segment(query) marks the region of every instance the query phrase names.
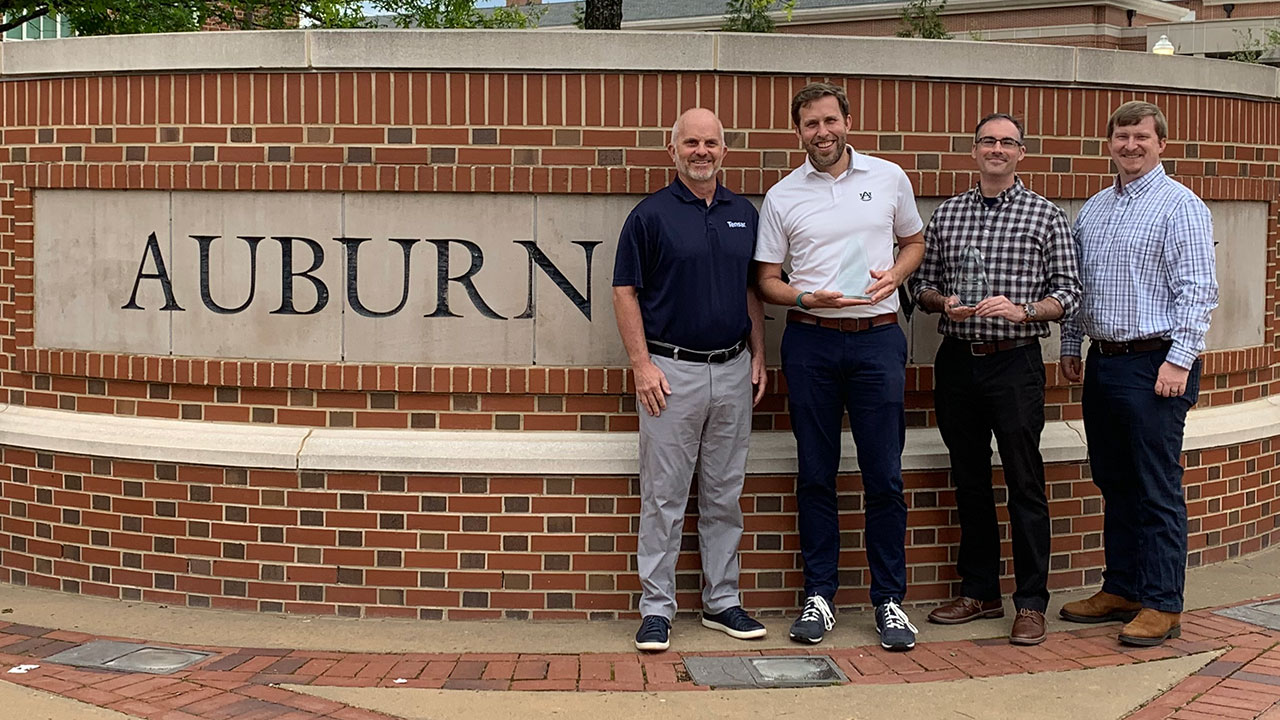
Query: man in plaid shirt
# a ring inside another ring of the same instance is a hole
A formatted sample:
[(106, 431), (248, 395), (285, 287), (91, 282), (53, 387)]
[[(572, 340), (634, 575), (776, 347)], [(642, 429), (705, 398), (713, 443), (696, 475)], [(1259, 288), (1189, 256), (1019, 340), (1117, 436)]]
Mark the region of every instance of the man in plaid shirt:
[[(1061, 367), (1067, 381), (1085, 380), (1082, 404), (1093, 481), (1103, 494), (1105, 567), (1101, 591), (1088, 599), (1065, 604), (1060, 615), (1070, 621), (1087, 623), (1126, 620), (1117, 638), (1128, 645), (1153, 646), (1179, 636), (1187, 549), (1187, 520), (1180, 461), (1186, 412), (1197, 402), (1202, 353), (1211, 313), (1218, 301), (1212, 222), (1208, 208), (1190, 189), (1166, 176), (1160, 157), (1167, 139), (1167, 121), (1159, 107), (1139, 100), (1122, 104), (1110, 117), (1107, 130), (1110, 152), (1118, 173), (1115, 183), (1090, 198), (1074, 223), (1085, 292), (1080, 314), (1062, 326)], [(1087, 365), (1081, 359), (1082, 335), (1092, 338)]]
[[(1016, 614), (1009, 637), (1013, 644), (1034, 645), (1044, 641), (1051, 526), (1039, 443), (1044, 424), (1045, 374), (1039, 338), (1050, 335), (1049, 322), (1072, 315), (1080, 303), (1081, 292), (1076, 253), (1066, 215), (1059, 207), (1025, 187), (1015, 173), (1025, 153), (1023, 127), (1014, 117), (1000, 112), (983, 118), (976, 128), (972, 153), (981, 177), (976, 187), (941, 204), (925, 230), (926, 256), (909, 283), (922, 310), (942, 314), (938, 329), (945, 336), (935, 360), (935, 404), (939, 429), (949, 452), (961, 529), (961, 542), (957, 567), (961, 580), (961, 595), (933, 611), (927, 618), (934, 623), (953, 624), (1004, 616), (1000, 585), (1001, 550), (992, 483), (991, 438), (994, 433), (1000, 453), (1008, 495), (1016, 585), (1013, 598)], [(986, 297), (972, 306), (962, 305), (958, 296), (970, 247), (979, 250), (990, 286)]]

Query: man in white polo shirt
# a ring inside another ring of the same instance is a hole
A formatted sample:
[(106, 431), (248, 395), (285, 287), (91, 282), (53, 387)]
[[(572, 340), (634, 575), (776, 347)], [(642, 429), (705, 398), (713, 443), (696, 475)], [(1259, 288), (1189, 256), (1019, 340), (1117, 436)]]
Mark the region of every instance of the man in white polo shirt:
[[(908, 178), (898, 165), (854, 152), (845, 141), (852, 124), (846, 93), (832, 84), (813, 83), (800, 90), (792, 100), (791, 116), (808, 156), (806, 162), (768, 191), (761, 212), (756, 252), (760, 293), (768, 303), (791, 306), (782, 343), (782, 368), (788, 384), (790, 414), (798, 455), (797, 506), (807, 599), (802, 613), (791, 627), (791, 640), (817, 644), (835, 623), (831, 608), (838, 586), (840, 535), (836, 486), (844, 414), (848, 413), (864, 487), (865, 545), (871, 578), (870, 593), (882, 646), (893, 651), (914, 648), (916, 630), (900, 607), (906, 591), (905, 548), (906, 511), (901, 473), (901, 454), (905, 440), (904, 400), (906, 340), (897, 320), (897, 288), (920, 263), (924, 255), (923, 227)], [(790, 278), (783, 278), (783, 262), (790, 264)]]

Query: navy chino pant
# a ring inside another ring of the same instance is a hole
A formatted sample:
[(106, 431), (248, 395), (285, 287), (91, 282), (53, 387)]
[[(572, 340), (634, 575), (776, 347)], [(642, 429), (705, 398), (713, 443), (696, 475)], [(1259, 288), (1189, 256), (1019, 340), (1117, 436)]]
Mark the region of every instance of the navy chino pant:
[(1082, 405), (1093, 481), (1103, 494), (1105, 562), (1103, 590), (1159, 611), (1180, 613), (1182, 609), (1187, 547), (1187, 515), (1182, 486), (1183, 469), (1180, 462), (1186, 414), (1198, 399), (1200, 360), (1192, 366), (1184, 394), (1175, 398), (1161, 397), (1154, 393), (1155, 380), (1167, 351), (1161, 350), (1113, 356), (1103, 356), (1094, 346), (1086, 364)]
[(839, 559), (841, 544), (836, 484), (844, 415), (848, 413), (864, 489), (865, 545), (871, 579), (870, 600), (877, 605), (889, 599), (903, 600), (906, 590), (905, 548), (906, 512), (901, 473), (901, 455), (905, 441), (904, 395), (906, 352), (906, 336), (897, 324), (885, 325), (854, 333), (790, 322), (782, 339), (782, 367), (788, 386), (791, 423), (797, 446), (798, 468), (797, 488), (798, 522), (807, 596), (820, 595), (832, 602), (839, 586)]

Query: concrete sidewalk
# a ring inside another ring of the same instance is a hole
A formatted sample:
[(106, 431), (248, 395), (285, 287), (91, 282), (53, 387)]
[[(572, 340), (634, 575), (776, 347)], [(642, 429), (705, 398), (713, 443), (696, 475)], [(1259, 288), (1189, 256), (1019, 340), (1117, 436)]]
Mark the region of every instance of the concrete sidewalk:
[[(853, 678), (856, 684), (815, 689), (681, 692), (582, 692), (530, 692), (517, 692), (513, 682), (494, 692), (402, 687), (335, 687), (335, 682), (280, 686), (316, 699), (335, 700), (325, 708), (364, 708), (407, 720), (489, 717), (595, 717), (608, 713), (737, 718), (795, 717), (876, 720), (895, 718), (1014, 718), (1033, 712), (1037, 718), (1122, 718), (1170, 689), (1234, 646), (1186, 644), (1176, 657), (1144, 656), (1145, 663), (1047, 673), (1030, 666), (995, 677), (917, 683), (925, 674)], [(643, 659), (630, 645), (635, 622), (436, 622), (272, 616), (127, 603), (0, 585), (0, 621), (65, 631), (66, 639), (79, 635), (144, 639), (151, 642), (223, 648), (283, 648), (311, 656), (365, 654), (369, 656), (464, 653), (463, 659), (512, 658), (522, 655), (580, 657), (583, 666), (597, 658), (616, 659), (615, 673)], [(771, 636), (760, 642), (744, 643), (702, 628), (692, 616), (680, 616), (675, 624), (672, 650), (684, 653), (786, 651), (844, 654), (876, 642), (869, 613), (842, 613), (828, 640), (816, 648), (800, 648), (785, 640), (789, 618), (765, 618)], [(1254, 598), (1280, 594), (1280, 548), (1188, 573), (1187, 610), (1235, 604)], [(0, 718), (45, 719), (170, 718), (145, 709), (128, 715), (12, 683), (32, 681), (4, 674), (0, 666), (0, 692)], [(1011, 617), (956, 626), (935, 626), (924, 623), (925, 607), (910, 611), (920, 630), (920, 648), (904, 657), (935, 658), (957, 643), (973, 641), (999, 652)], [(1055, 594), (1051, 606), (1050, 633), (1081, 632), (1081, 626), (1056, 621), (1056, 609), (1086, 592)], [(1116, 625), (1098, 629), (1098, 641), (1111, 641)], [(257, 717), (271, 717), (269, 709), (256, 706)], [(184, 713), (170, 716), (184, 720), (202, 716)], [(1254, 646), (1275, 642), (1260, 635)], [(240, 683), (248, 673), (230, 673)], [(1268, 649), (1259, 646), (1249, 660)], [(325, 714), (313, 717), (355, 717)]]

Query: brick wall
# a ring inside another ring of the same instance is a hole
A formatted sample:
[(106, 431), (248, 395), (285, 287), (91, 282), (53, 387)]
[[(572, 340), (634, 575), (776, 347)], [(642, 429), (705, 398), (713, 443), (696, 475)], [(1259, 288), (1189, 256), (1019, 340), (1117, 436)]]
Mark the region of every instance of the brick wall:
[[(231, 361), (59, 351), (34, 347), (32, 196), (38, 188), (92, 188), (439, 192), (648, 193), (671, 181), (664, 133), (680, 110), (696, 104), (716, 108), (730, 131), (726, 184), (745, 193), (760, 194), (804, 158), (789, 127), (787, 103), (806, 78), (667, 74), (343, 73), (228, 73), (7, 81), (1, 85), (0, 279), (13, 295), (0, 300), (0, 385), (12, 403), (79, 411), (187, 419), (317, 426), (482, 429), (635, 430), (629, 374), (625, 368), (484, 368)], [(1136, 94), (1113, 90), (1006, 87), (962, 83), (841, 78), (855, 104), (852, 145), (903, 165), (920, 197), (946, 197), (976, 182), (968, 154), (972, 124), (987, 111), (1010, 110), (1026, 119), (1031, 140), (1021, 175), (1030, 187), (1054, 200), (1084, 199), (1110, 181), (1110, 163), (1100, 137), (1109, 109)], [(1280, 158), (1280, 104), (1241, 99), (1150, 94), (1170, 115), (1173, 137), (1166, 152), (1169, 170), (1208, 200), (1269, 200), (1273, 275)], [(1271, 394), (1275, 317), (1270, 315), (1263, 346), (1208, 354), (1206, 366), (1207, 405)], [(926, 366), (909, 370), (911, 424), (929, 425), (931, 377)], [(784, 387), (776, 374), (755, 423), (758, 429), (787, 429)], [(1078, 417), (1078, 397), (1050, 371), (1050, 417)]]
[[(172, 74), (8, 80), (0, 83), (0, 384), (10, 403), (82, 412), (251, 423), (408, 428), (635, 430), (627, 369), (283, 363), (71, 352), (34, 346), (33, 194), (43, 188), (371, 191), (375, 192), (648, 193), (670, 182), (663, 135), (681, 110), (699, 104), (717, 109), (731, 133), (726, 185), (743, 193), (761, 194), (803, 158), (789, 126), (787, 103), (806, 77), (655, 73), (265, 72)], [(438, 617), (615, 616), (634, 607), (636, 579), (631, 568), (637, 496), (632, 478), (386, 476), (157, 465), (104, 458), (47, 455), (11, 446), (0, 464), (0, 580), (128, 599), (273, 611)], [(1110, 109), (1136, 96), (1160, 103), (1170, 115), (1169, 170), (1207, 199), (1269, 202), (1267, 278), (1276, 278), (1280, 187), (1280, 103), (1192, 94), (840, 77), (854, 102), (854, 146), (902, 164), (920, 197), (946, 197), (975, 183), (968, 143), (976, 118), (999, 109), (1023, 116), (1033, 139), (1022, 177), (1032, 188), (1054, 200), (1084, 199), (1111, 181), (1102, 133)], [(1265, 548), (1275, 527), (1270, 469), (1275, 461), (1271, 440), (1192, 453), (1187, 457), (1193, 564)], [(793, 607), (799, 582), (791, 477), (751, 477), (747, 486), (743, 584), (749, 606), (769, 609)], [(957, 529), (945, 471), (908, 474), (912, 600), (935, 599), (950, 594)], [(1056, 589), (1096, 582), (1100, 566), (1101, 503), (1080, 464), (1051, 466)], [(1202, 403), (1223, 406), (1275, 392), (1276, 288), (1268, 282), (1263, 345), (1207, 354)], [(857, 478), (844, 480), (846, 603), (860, 602), (865, 591)], [(908, 407), (913, 426), (930, 424), (931, 367), (908, 368)], [(787, 430), (784, 383), (775, 373), (754, 425), (759, 429)], [(1049, 418), (1079, 418), (1079, 389), (1066, 386), (1050, 367)], [(680, 564), (682, 604), (695, 606), (697, 560), (690, 535)]]
[[(198, 607), (376, 617), (465, 618), (610, 618), (635, 615), (639, 589), (634, 564), (639, 503), (635, 478), (390, 475), (302, 472), (144, 463), (43, 453), (5, 446), (1, 471), (0, 581), (105, 597)], [(1191, 566), (1217, 562), (1268, 547), (1280, 535), (1275, 468), (1280, 437), (1185, 454)], [(741, 556), (744, 603), (755, 610), (793, 611), (803, 584), (795, 522), (794, 478), (787, 476), (749, 476), (741, 502), (745, 514)], [(909, 601), (943, 600), (956, 590), (955, 563), (959, 530), (946, 470), (907, 473)], [(1101, 581), (1102, 503), (1083, 463), (1046, 467), (1053, 529), (1050, 589), (1072, 588)], [(868, 602), (859, 477), (841, 476), (839, 505), (842, 512), (841, 605)], [(677, 572), (678, 602), (686, 609), (700, 605), (695, 503), (691, 502)], [(1004, 558), (1009, 558), (1007, 514), (1000, 508)]]
[[(1237, 19), (1253, 17), (1280, 17), (1280, 2), (1236, 2), (1231, 14), (1231, 19)], [(1196, 20), (1216, 20), (1227, 19), (1227, 14), (1222, 3), (1207, 4), (1201, 0), (1175, 0), (1171, 3), (1196, 12)]]

